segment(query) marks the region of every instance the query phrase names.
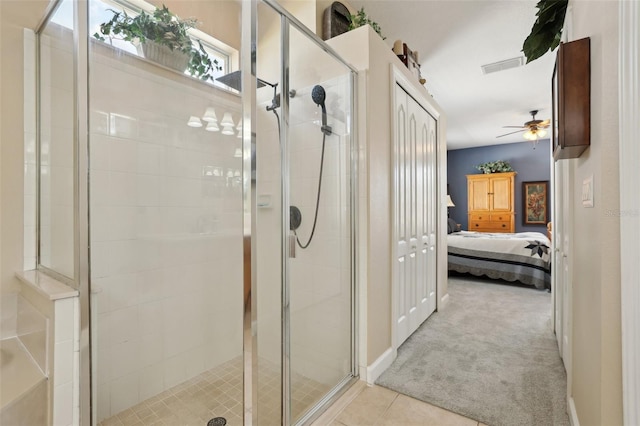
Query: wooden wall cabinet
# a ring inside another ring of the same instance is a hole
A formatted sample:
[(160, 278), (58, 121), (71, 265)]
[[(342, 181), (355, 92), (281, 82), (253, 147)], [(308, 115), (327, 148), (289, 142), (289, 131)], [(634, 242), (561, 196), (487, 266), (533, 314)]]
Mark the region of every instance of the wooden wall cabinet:
[(468, 187), (468, 217), (469, 231), (488, 232), (500, 232), (511, 233), (515, 232), (514, 187), (515, 176), (516, 172), (508, 172), (506, 173), (481, 174), (467, 175)]
[(585, 38), (578, 40), (560, 44), (557, 55), (552, 80), (552, 132), (553, 154), (555, 160), (579, 157), (590, 145), (590, 38)]

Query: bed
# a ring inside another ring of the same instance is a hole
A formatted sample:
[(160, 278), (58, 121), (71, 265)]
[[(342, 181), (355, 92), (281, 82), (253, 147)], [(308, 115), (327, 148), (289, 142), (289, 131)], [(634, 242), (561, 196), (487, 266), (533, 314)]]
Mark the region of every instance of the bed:
[(448, 233), (448, 270), (478, 276), (486, 276), (493, 279), (501, 279), (512, 282), (518, 281), (523, 284), (533, 286), (539, 289), (551, 289), (551, 247), (550, 240), (544, 234), (536, 232), (510, 233), (486, 233), (463, 231)]

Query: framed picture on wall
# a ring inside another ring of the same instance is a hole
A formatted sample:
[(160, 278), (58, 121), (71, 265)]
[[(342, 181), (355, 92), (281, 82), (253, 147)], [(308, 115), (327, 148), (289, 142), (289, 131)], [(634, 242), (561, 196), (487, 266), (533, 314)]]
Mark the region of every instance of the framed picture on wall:
[(549, 217), (548, 181), (532, 181), (528, 182), (523, 182), (523, 225), (546, 225), (548, 221)]

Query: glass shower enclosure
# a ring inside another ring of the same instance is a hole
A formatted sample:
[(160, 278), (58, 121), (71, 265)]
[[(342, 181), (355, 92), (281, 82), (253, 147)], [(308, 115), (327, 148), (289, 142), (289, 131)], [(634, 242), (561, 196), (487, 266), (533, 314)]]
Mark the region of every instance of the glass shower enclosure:
[[(79, 352), (80, 423), (85, 424), (223, 424), (307, 424), (356, 377), (355, 231), (356, 141), (354, 130), (355, 72), (291, 13), (308, 17), (308, 5), (294, 4), (290, 12), (275, 1), (176, 1), (110, 0), (56, 1), (38, 31), (39, 269), (61, 278), (80, 290), (81, 346)], [(207, 79), (153, 57), (136, 42), (105, 34), (103, 25), (117, 14), (130, 16), (150, 15), (163, 6), (179, 17), (195, 17), (199, 24), (188, 32), (195, 49), (216, 60)]]

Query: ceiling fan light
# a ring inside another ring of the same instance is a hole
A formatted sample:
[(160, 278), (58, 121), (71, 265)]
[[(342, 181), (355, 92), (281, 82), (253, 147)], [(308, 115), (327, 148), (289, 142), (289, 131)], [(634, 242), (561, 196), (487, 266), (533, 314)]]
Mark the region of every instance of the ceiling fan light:
[(545, 137), (547, 133), (546, 130), (543, 129), (539, 129), (537, 132), (538, 137), (541, 138)]
[(535, 134), (530, 130), (529, 130), (523, 134), (523, 137), (527, 140), (534, 140), (535, 138)]

